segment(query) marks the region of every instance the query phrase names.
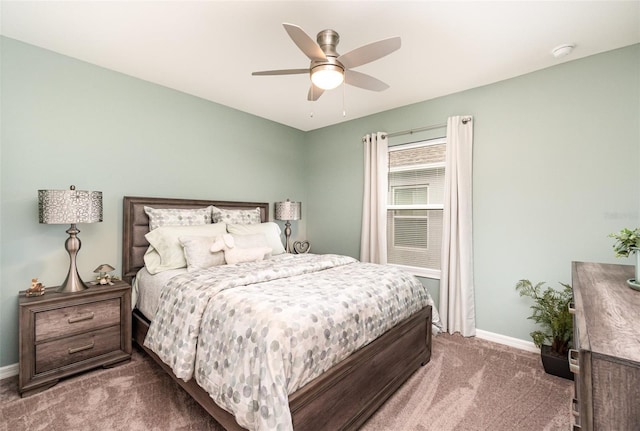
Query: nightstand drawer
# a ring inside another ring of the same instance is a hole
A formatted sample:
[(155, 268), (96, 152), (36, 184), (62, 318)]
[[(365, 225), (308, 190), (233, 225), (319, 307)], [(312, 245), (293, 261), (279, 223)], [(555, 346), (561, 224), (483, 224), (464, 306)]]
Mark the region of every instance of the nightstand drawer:
[(44, 311), (36, 313), (35, 318), (35, 341), (38, 342), (52, 338), (83, 332), (96, 328), (117, 324), (120, 322), (121, 306), (119, 297), (107, 300), (60, 308), (48, 311)]
[(107, 353), (121, 349), (121, 342), (120, 325), (110, 327), (40, 344), (35, 346), (35, 373), (38, 374), (50, 370), (58, 368)]

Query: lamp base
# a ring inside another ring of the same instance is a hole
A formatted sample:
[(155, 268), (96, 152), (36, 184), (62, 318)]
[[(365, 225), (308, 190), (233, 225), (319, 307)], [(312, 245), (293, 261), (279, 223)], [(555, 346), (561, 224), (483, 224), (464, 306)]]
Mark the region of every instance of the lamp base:
[(70, 273), (60, 287), (55, 291), (63, 293), (73, 293), (82, 291), (88, 289), (88, 287), (79, 277), (77, 271), (74, 275)]
[(76, 256), (81, 246), (81, 243), (77, 235), (80, 231), (77, 229), (75, 224), (71, 224), (71, 227), (66, 231), (70, 237), (66, 240), (65, 245), (67, 251), (70, 257), (70, 264), (68, 274), (61, 286), (57, 290), (58, 292), (69, 293), (79, 292), (88, 288), (81, 279), (77, 271), (76, 262)]
[(291, 253), (290, 241), (291, 231), (291, 225), (289, 220), (287, 220), (285, 224), (285, 242), (286, 240), (285, 248), (285, 252), (287, 253)]

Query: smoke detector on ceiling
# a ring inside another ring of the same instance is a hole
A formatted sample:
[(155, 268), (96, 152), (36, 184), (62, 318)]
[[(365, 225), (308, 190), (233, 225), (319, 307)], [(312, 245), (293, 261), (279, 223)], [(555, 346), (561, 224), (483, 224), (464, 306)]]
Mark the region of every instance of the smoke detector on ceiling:
[(575, 44), (565, 44), (557, 46), (551, 52), (555, 58), (560, 58), (564, 57), (568, 55), (572, 52), (575, 47)]

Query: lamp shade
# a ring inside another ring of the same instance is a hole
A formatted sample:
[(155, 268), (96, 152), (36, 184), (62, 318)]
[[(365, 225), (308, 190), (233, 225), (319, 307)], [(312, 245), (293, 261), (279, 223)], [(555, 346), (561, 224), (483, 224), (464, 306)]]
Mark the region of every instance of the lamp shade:
[(69, 190), (38, 190), (39, 222), (46, 224), (65, 224), (88, 223), (102, 222), (103, 218), (102, 197), (102, 192), (96, 191), (89, 191), (75, 190), (75, 186), (71, 186)]
[(293, 220), (297, 220), (301, 219), (301, 202), (292, 202), (288, 199), (283, 202), (275, 202), (275, 220), (284, 220), (288, 221)]

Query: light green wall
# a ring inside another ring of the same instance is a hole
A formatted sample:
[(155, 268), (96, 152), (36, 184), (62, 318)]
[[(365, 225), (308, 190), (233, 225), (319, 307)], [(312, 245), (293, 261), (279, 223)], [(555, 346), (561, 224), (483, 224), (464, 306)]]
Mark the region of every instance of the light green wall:
[[(379, 131), (393, 132), (446, 122), (448, 115), (474, 115), (474, 164), (473, 187), (475, 276), (477, 328), (526, 340), (533, 326), (526, 318), (530, 313), (529, 303), (514, 292), (514, 284), (522, 278), (551, 283), (570, 282), (570, 261), (577, 260), (631, 264), (630, 260), (615, 260), (611, 250), (612, 241), (607, 235), (622, 228), (640, 226), (640, 44), (560, 65), (498, 83), (392, 110), (308, 133), (306, 138), (307, 154), (308, 236), (316, 253), (335, 252), (358, 257), (363, 183), (363, 152), (361, 137), (367, 133)], [(391, 145), (444, 134), (441, 130), (390, 139)], [(427, 280), (430, 291), (437, 297), (438, 281)]]
[[(37, 189), (65, 188), (74, 183), (79, 189), (103, 191), (104, 219), (103, 223), (79, 225), (82, 248), (78, 255), (79, 273), (86, 280), (93, 276), (92, 270), (102, 263), (111, 263), (120, 272), (121, 253), (122, 199), (123, 195), (221, 199), (272, 202), (288, 198), (306, 202), (301, 165), (303, 132), (213, 103), (9, 39), (1, 38), (1, 91), (2, 99), (0, 226), (1, 243), (0, 288), (0, 367), (17, 362), (17, 292), (29, 287), (31, 277), (37, 277), (48, 286), (60, 284), (66, 275), (69, 263), (64, 246), (67, 226), (37, 224)], [(304, 231), (304, 221), (293, 226), (295, 236)]]
[[(552, 282), (569, 280), (570, 260), (622, 262), (611, 257), (609, 232), (640, 224), (640, 123), (640, 45), (568, 63), (525, 76), (306, 133), (188, 95), (1, 37), (0, 209), (0, 367), (17, 362), (17, 292), (27, 287), (32, 276), (51, 286), (63, 281), (69, 261), (64, 248), (66, 226), (38, 225), (36, 191), (41, 188), (65, 188), (74, 183), (80, 189), (102, 190), (104, 197), (104, 223), (79, 226), (83, 243), (78, 259), (81, 276), (87, 280), (98, 263), (110, 263), (120, 269), (123, 195), (249, 200), (273, 202), (287, 197), (304, 202), (304, 219), (293, 226), (295, 236), (310, 239), (313, 251), (359, 255), (363, 166), (361, 137), (368, 132), (402, 130), (444, 122), (449, 115), (470, 114), (475, 117), (474, 178), (474, 239), (478, 328), (529, 340), (528, 303), (514, 294), (513, 284), (521, 277)], [(441, 135), (443, 130), (391, 140), (392, 144)], [(422, 279), (437, 298), (438, 281)], [(145, 171), (135, 170), (143, 160), (148, 167)]]

